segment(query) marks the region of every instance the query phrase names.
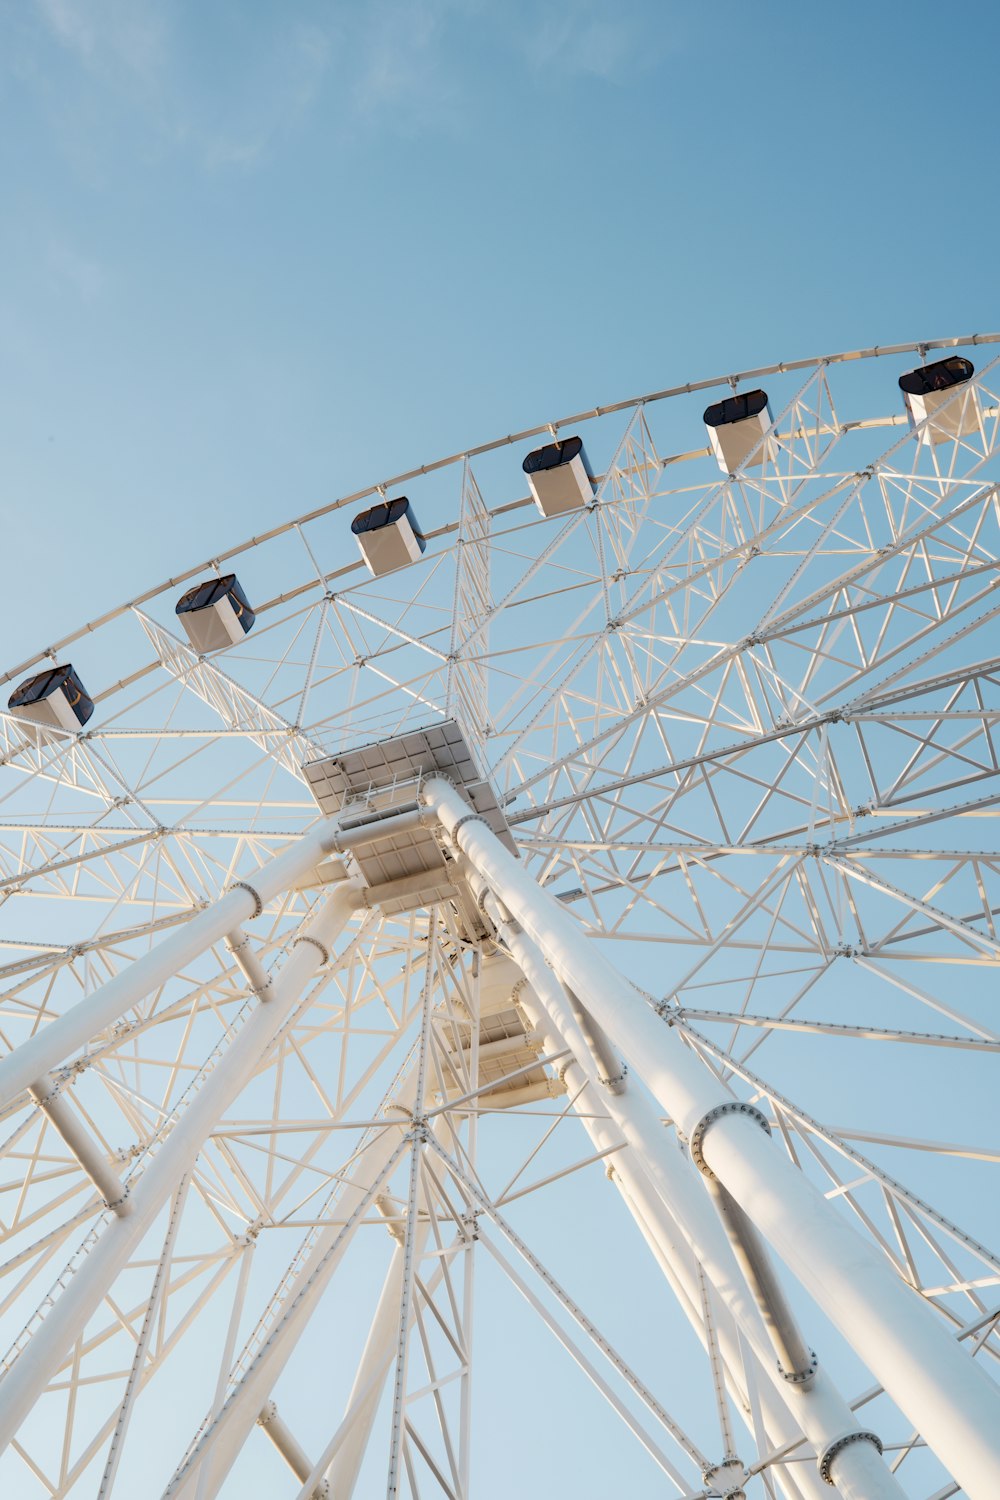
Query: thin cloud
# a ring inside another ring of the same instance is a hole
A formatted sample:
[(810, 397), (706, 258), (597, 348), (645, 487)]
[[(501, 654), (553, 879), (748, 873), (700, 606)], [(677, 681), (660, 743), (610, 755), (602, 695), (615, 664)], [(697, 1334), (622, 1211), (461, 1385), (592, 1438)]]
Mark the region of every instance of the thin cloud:
[(381, 0), (358, 11), (359, 22), (351, 39), (352, 67), (356, 78), (350, 95), (356, 116), (369, 123), (378, 115), (386, 124), (408, 133), (417, 128), (458, 123), (460, 117), (461, 82), (460, 49), (454, 49), (454, 25), (482, 9), (477, 0)]
[(334, 55), (335, 36), (330, 30), (311, 25), (298, 24), (293, 26), (272, 51), (266, 65), (254, 75), (254, 86), (247, 101), (233, 111), (230, 119), (206, 140), (204, 150), (206, 164), (213, 168), (226, 167), (251, 168), (269, 157), (278, 142), (300, 124), (319, 98)]
[(619, 80), (633, 68), (647, 66), (652, 38), (644, 27), (619, 4), (610, 4), (603, 0), (579, 0), (573, 7), (548, 5), (534, 9), (535, 24), (528, 26), (524, 33), (526, 50), (533, 66), (546, 72), (588, 76), (609, 80)]
[(51, 36), (89, 68), (107, 72), (123, 72), (147, 82), (162, 68), (167, 56), (167, 36), (162, 11), (148, 0), (34, 0), (36, 11)]

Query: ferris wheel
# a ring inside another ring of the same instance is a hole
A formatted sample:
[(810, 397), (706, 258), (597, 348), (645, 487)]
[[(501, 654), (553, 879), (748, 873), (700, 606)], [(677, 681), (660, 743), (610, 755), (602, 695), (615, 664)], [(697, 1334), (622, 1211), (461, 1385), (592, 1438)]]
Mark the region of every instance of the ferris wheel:
[(554, 1494), (786, 1500), (995, 1497), (1000, 1464), (1000, 1214), (995, 1175), (1000, 768), (1000, 334), (805, 359), (679, 386), (517, 433), (372, 485), (202, 562), (9, 670), (0, 733), (0, 1494), (13, 1497), (493, 1497)]

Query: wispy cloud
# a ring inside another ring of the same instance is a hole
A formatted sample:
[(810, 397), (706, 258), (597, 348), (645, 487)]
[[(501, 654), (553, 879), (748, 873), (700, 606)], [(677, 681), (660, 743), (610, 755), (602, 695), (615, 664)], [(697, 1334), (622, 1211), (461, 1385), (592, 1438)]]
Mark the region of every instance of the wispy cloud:
[(120, 71), (148, 82), (164, 64), (167, 51), (167, 33), (163, 10), (148, 0), (35, 0), (35, 8), (51, 35), (90, 68), (105, 71)]
[(295, 23), (278, 40), (265, 63), (254, 74), (254, 86), (244, 98), (232, 103), (223, 122), (204, 139), (204, 155), (208, 166), (251, 168), (268, 157), (281, 139), (301, 124), (319, 97), (335, 51), (336, 34), (332, 28)]
[[(185, 30), (157, 0), (32, 0), (47, 35), (77, 60), (85, 74), (100, 80), (108, 105), (123, 104), (153, 143), (190, 150), (209, 167), (247, 169), (267, 159), (280, 140), (300, 123), (317, 99), (333, 54), (338, 22), (301, 19), (302, 7), (277, 8), (254, 27), (220, 9)], [(212, 87), (205, 88), (203, 66), (214, 50), (217, 61), (211, 75)]]
[[(254, 10), (250, 21), (239, 7), (211, 6), (192, 13), (151, 0), (31, 0), (47, 38), (76, 59), (90, 87), (68, 97), (46, 97), (46, 108), (57, 117), (66, 152), (96, 176), (113, 130), (120, 140), (120, 116), (128, 117), (129, 139), (148, 154), (180, 149), (212, 171), (251, 172), (275, 158), (316, 113), (333, 139), (348, 142), (373, 134), (455, 133), (464, 129), (475, 103), (469, 76), (503, 79), (510, 72), (619, 81), (649, 63), (648, 12), (626, 0), (506, 0), (498, 10), (487, 0), (338, 0), (333, 4), (301, 0)], [(87, 156), (87, 123), (95, 140)]]
[(532, 8), (532, 19), (523, 32), (525, 47), (531, 61), (539, 70), (570, 75), (585, 75), (608, 80), (623, 78), (632, 68), (645, 66), (650, 61), (648, 28), (618, 0), (577, 0), (573, 5), (547, 3)]
[(351, 93), (353, 105), (362, 117), (393, 113), (395, 123), (407, 128), (449, 115), (459, 92), (455, 71), (448, 66), (446, 45), (451, 23), (470, 6), (462, 0), (383, 0), (364, 9), (352, 40), (355, 79)]

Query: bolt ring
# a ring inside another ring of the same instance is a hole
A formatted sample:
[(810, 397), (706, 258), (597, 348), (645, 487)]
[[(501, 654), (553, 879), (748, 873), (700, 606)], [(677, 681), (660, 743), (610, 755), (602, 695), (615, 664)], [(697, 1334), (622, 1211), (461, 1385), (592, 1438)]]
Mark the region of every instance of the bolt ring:
[(834, 1460), (839, 1453), (852, 1444), (863, 1441), (872, 1444), (881, 1456), (883, 1452), (883, 1445), (877, 1434), (869, 1430), (858, 1429), (844, 1434), (829, 1444), (818, 1460), (819, 1473), (824, 1482), (832, 1486), (836, 1483), (831, 1473)]
[(330, 953), (326, 946), (319, 940), (313, 936), (305, 935), (301, 935), (292, 942), (291, 947), (293, 948), (301, 944), (307, 944), (311, 945), (317, 949), (321, 955), (323, 965), (329, 964), (330, 960)]
[(489, 827), (486, 819), (479, 812), (472, 812), (460, 818), (455, 824), (451, 833), (451, 843), (455, 848), (459, 848), (458, 835), (463, 826), (471, 822), (480, 822)]
[(754, 1106), (742, 1101), (732, 1100), (718, 1105), (706, 1112), (692, 1130), (689, 1141), (689, 1151), (694, 1164), (703, 1175), (711, 1178), (715, 1176), (705, 1161), (702, 1152), (704, 1138), (710, 1126), (723, 1116), (733, 1114), (741, 1114), (751, 1117), (770, 1136), (770, 1126), (764, 1114)]
[(248, 920), (253, 920), (262, 915), (264, 908), (263, 902), (257, 890), (250, 883), (243, 881), (235, 881), (227, 888), (227, 892), (239, 889), (242, 889), (251, 895), (255, 904), (255, 909)]

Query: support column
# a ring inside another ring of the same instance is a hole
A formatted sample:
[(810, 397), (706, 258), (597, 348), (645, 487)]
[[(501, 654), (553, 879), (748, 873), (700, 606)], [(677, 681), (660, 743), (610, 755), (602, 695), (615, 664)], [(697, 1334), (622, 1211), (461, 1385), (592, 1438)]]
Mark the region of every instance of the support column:
[[(709, 1343), (700, 1307), (695, 1252), (670, 1217), (632, 1147), (626, 1144), (610, 1159), (608, 1176), (614, 1183), (688, 1321), (708, 1355)], [(715, 1307), (716, 1334), (728, 1388), (751, 1435), (756, 1435), (749, 1384), (743, 1378), (747, 1360), (761, 1377), (757, 1387), (758, 1412), (766, 1437), (775, 1450), (809, 1443), (800, 1426), (774, 1388), (748, 1339), (743, 1335), (724, 1300)], [(772, 1476), (786, 1500), (830, 1500), (831, 1492), (820, 1476), (815, 1462), (797, 1462), (774, 1470)], [(588, 1091), (583, 1097), (595, 1103)]]
[(166, 1486), (162, 1500), (189, 1500), (198, 1471), (204, 1466), (203, 1500), (211, 1500), (219, 1491), (310, 1318), (314, 1314), (370, 1202), (375, 1198), (382, 1178), (401, 1152), (404, 1134), (411, 1128), (410, 1112), (415, 1094), (415, 1074), (403, 1083), (395, 1104), (386, 1106), (386, 1126), (352, 1164), (351, 1175), (338, 1200), (338, 1216), (347, 1220), (345, 1225), (332, 1225), (321, 1233), (301, 1270), (301, 1287), (272, 1329), (243, 1377)]
[(352, 1499), (395, 1351), (403, 1277), (402, 1228), (394, 1225), (391, 1231), (398, 1242), (394, 1251), (347, 1404), (347, 1411), (355, 1410), (350, 1433), (345, 1439), (327, 1471), (331, 1494), (339, 1500)]
[(884, 1258), (767, 1139), (759, 1112), (729, 1096), (689, 1049), (606, 959), (598, 944), (586, 940), (574, 919), (530, 877), (449, 783), (432, 777), (422, 793), (458, 849), (464, 853), (653, 1092), (660, 1105), (694, 1144), (705, 1166), (717, 1176), (834, 1323), (972, 1500), (994, 1500), (1000, 1466), (1000, 1391), (910, 1287), (900, 1281)]
[(359, 903), (358, 888), (345, 883), (334, 890), (294, 947), (282, 970), (272, 999), (252, 1012), (128, 1194), (133, 1208), (129, 1216), (110, 1218), (96, 1243), (82, 1259), (59, 1297), (35, 1329), (0, 1383), (0, 1451), (9, 1443), (149, 1228), (178, 1181), (189, 1171), (208, 1133), (246, 1084), (295, 1007), (304, 988), (322, 962), (328, 945), (336, 938)]
[[(505, 923), (497, 902), (487, 899), (486, 907), (532, 990), (519, 998), (533, 1026), (543, 1032), (548, 1047), (569, 1046), (574, 1057), (567, 1069), (567, 1081), (581, 1115), (586, 1129), (599, 1150), (615, 1143), (617, 1129), (639, 1161), (656, 1191), (644, 1193), (642, 1177), (629, 1171), (628, 1156), (616, 1167), (628, 1179), (647, 1223), (668, 1250), (675, 1240), (674, 1220), (751, 1346), (776, 1395), (819, 1457), (848, 1433), (854, 1439), (840, 1450), (832, 1466), (831, 1479), (845, 1500), (904, 1500), (904, 1494), (871, 1442), (861, 1441), (864, 1430), (832, 1382), (817, 1368), (810, 1383), (791, 1383), (782, 1377), (761, 1314), (737, 1265), (725, 1231), (689, 1163), (671, 1146), (654, 1111), (634, 1089), (615, 1094), (599, 1085), (593, 1059), (585, 1040), (575, 1028), (570, 1000), (535, 946), (524, 933)], [(684, 1288), (691, 1306), (698, 1306), (698, 1288), (690, 1281)], [(599, 1118), (606, 1111), (615, 1129)]]

